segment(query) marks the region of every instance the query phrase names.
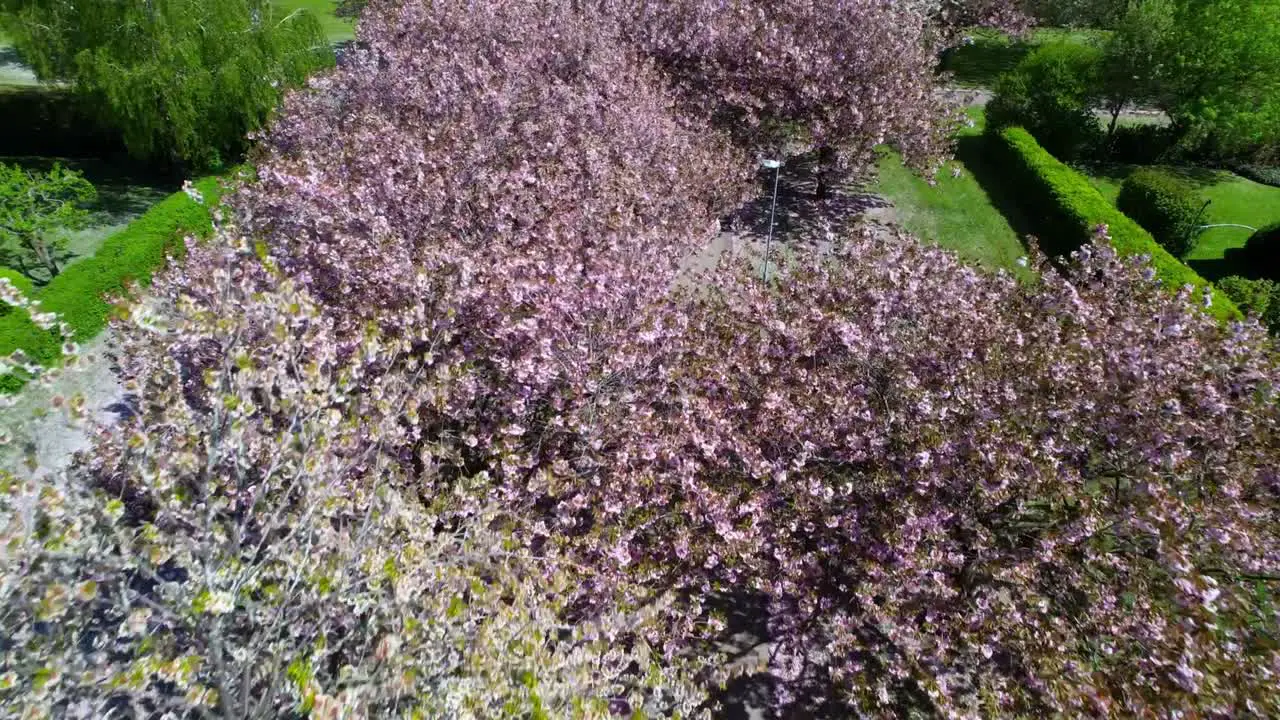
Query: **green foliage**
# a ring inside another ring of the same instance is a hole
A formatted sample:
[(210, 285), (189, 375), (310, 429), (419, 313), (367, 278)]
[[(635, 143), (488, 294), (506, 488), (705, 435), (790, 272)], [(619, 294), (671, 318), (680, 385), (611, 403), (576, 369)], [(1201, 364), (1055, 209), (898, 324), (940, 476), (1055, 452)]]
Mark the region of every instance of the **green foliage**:
[(82, 229), (88, 225), (91, 217), (86, 205), (97, 199), (97, 191), (81, 174), (57, 164), (47, 173), (26, 170), (16, 165), (0, 164), (0, 264), (17, 269), (37, 282), (46, 282), (57, 276), (71, 254), (67, 247), (66, 232)]
[(1193, 247), (1193, 231), (1201, 206), (1194, 189), (1184, 181), (1173, 175), (1156, 168), (1141, 168), (1130, 175), (1123, 183), (1117, 201), (1118, 208), (1149, 231), (1159, 244), (1176, 257), (1184, 257)]
[(286, 89), (301, 84), (311, 72), (332, 62), (332, 51), (316, 18), (308, 12), (283, 13), (267, 0), (170, 0), (158, 4), (141, 0), (73, 4), (52, 0), (4, 0), (6, 27), (14, 36), (15, 44), (43, 81), (67, 81), (90, 102), (106, 123), (121, 130), (129, 151), (138, 157), (201, 169), (219, 168), (243, 154), (247, 134), (261, 128)]
[(1268, 279), (1252, 279), (1239, 276), (1229, 276), (1219, 280), (1216, 284), (1219, 289), (1231, 299), (1245, 312), (1260, 319), (1272, 333), (1280, 333), (1280, 284)]
[(1170, 55), (1172, 60), (1167, 80), (1167, 113), (1187, 132), (1185, 144), (1213, 158), (1275, 156), (1280, 150), (1280, 3), (1276, 0), (1180, 0), (1175, 19), (1179, 32)]
[(1100, 96), (1111, 116), (1107, 133), (1109, 141), (1114, 139), (1120, 114), (1130, 104), (1151, 102), (1157, 94), (1159, 74), (1164, 62), (1172, 30), (1171, 0), (1144, 0), (1131, 3), (1120, 19), (1116, 31), (1105, 44), (1098, 78), (1100, 83)]
[[(1147, 255), (1156, 274), (1166, 287), (1176, 289), (1189, 285), (1200, 290), (1211, 288), (1209, 283), (1159, 245), (1150, 234), (1103, 197), (1084, 176), (1062, 163), (1036, 142), (1035, 138), (1023, 128), (1012, 127), (997, 131), (996, 145), (1004, 156), (1015, 181), (1025, 188), (1032, 215), (1043, 218), (1043, 234), (1039, 237), (1045, 250), (1056, 255), (1067, 254), (1083, 245), (1099, 225), (1107, 225), (1112, 245), (1123, 255)], [(1239, 309), (1219, 293), (1214, 293), (1210, 313), (1224, 319), (1240, 317)]]
[(1170, 128), (1155, 124), (1117, 125), (1111, 132), (1102, 150), (1101, 157), (1105, 162), (1142, 165), (1156, 164), (1166, 159), (1176, 140)]
[[(109, 238), (94, 256), (72, 266), (35, 294), (43, 311), (55, 313), (70, 326), (77, 342), (91, 339), (105, 327), (112, 313), (109, 297), (125, 295), (131, 283), (147, 284), (155, 270), (161, 266), (170, 252), (183, 252), (182, 238), (188, 234), (205, 235), (213, 228), (208, 207), (215, 202), (221, 191), (218, 177), (207, 177), (194, 184), (206, 203), (199, 204), (184, 192), (178, 192), (158, 204), (123, 230)], [(43, 329), (34, 324), (26, 312), (12, 312), (0, 318), (0, 357), (21, 349), (31, 360), (45, 366), (54, 366), (62, 357), (62, 340), (57, 329)], [(0, 392), (15, 392), (26, 380), (15, 376), (0, 377)]]
[(1128, 0), (1026, 0), (1027, 10), (1041, 23), (1045, 25), (1093, 28), (1113, 28), (1123, 17)]
[(1026, 57), (1013, 71), (1001, 77), (996, 87), (996, 95), (987, 107), (988, 120), (997, 127), (1019, 125), (1025, 127), (1048, 149), (1057, 156), (1067, 160), (1076, 159), (1097, 141), (1099, 132), (1092, 108), (1098, 92), (1102, 53), (1097, 47), (1068, 43), (1053, 43), (1039, 48)]
[(86, 206), (97, 199), (97, 191), (81, 174), (55, 164), (46, 174), (0, 163), (0, 263), (18, 270), (34, 281), (44, 283), (56, 277), (72, 254), (67, 248), (67, 232), (82, 229), (90, 223), (90, 213)]
[(1270, 165), (1255, 163), (1239, 163), (1234, 168), (1235, 172), (1240, 175), (1256, 182), (1275, 187), (1280, 187), (1280, 165)]

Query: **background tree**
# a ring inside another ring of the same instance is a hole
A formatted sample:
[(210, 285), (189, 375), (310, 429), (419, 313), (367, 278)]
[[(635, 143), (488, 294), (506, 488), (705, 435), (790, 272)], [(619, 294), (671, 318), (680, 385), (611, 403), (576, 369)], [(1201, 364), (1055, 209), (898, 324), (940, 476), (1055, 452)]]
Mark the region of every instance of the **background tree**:
[(1280, 3), (1275, 0), (1133, 0), (1107, 47), (1103, 73), (1104, 96), (1113, 120), (1131, 102), (1148, 100), (1170, 116), (1180, 150), (1209, 159), (1226, 160), (1274, 156), (1280, 146)]
[(175, 163), (194, 169), (218, 168), (244, 152), (247, 134), (260, 129), (286, 89), (301, 84), (309, 73), (332, 62), (332, 51), (317, 20), (305, 11), (284, 15), (268, 0), (129, 0), (106, 3), (68, 3), (57, 0), (0, 0), (4, 27), (14, 37), (16, 46), (44, 82), (69, 82), (110, 125), (119, 129), (131, 154), (154, 161)]
[(1180, 131), (1183, 147), (1217, 158), (1240, 157), (1274, 152), (1280, 140), (1280, 3), (1276, 0), (1178, 0), (1174, 7), (1174, 31), (1167, 53), (1171, 63), (1161, 85), (1161, 104)]
[(1075, 159), (1096, 141), (1099, 132), (1092, 108), (1099, 92), (1102, 51), (1092, 46), (1064, 43), (1053, 43), (1038, 48), (1025, 58), (1011, 71), (1000, 78), (995, 89), (995, 95), (987, 109), (988, 120), (997, 126), (1015, 124), (1025, 126), (1047, 150), (1065, 160)]
[(1171, 45), (1174, 28), (1173, 17), (1173, 0), (1146, 0), (1131, 3), (1104, 47), (1101, 71), (1103, 105), (1110, 115), (1107, 131), (1108, 142), (1113, 136), (1121, 113), (1130, 105), (1150, 101), (1157, 98), (1160, 78), (1168, 59), (1166, 54)]
[[(936, 23), (941, 3), (888, 3), (871, 0), (840, 0), (833, 2), (738, 0), (681, 0), (659, 3), (642, 0), (615, 0), (608, 4), (621, 33), (664, 72), (687, 111), (729, 131), (741, 145), (772, 155), (797, 138), (814, 146), (819, 156), (817, 195), (824, 195), (830, 169), (839, 164), (871, 162), (876, 145), (887, 142), (899, 148), (907, 162), (923, 169), (944, 155), (949, 134), (945, 104), (934, 91), (935, 44), (942, 39)], [(855, 41), (866, 36), (879, 38), (875, 43)]]
[(26, 170), (15, 165), (0, 164), (0, 264), (16, 269), (34, 281), (46, 282), (59, 274), (65, 261), (72, 255), (67, 248), (67, 231), (82, 229), (88, 225), (91, 215), (85, 206), (97, 198), (96, 190), (81, 174), (56, 164), (46, 173)]

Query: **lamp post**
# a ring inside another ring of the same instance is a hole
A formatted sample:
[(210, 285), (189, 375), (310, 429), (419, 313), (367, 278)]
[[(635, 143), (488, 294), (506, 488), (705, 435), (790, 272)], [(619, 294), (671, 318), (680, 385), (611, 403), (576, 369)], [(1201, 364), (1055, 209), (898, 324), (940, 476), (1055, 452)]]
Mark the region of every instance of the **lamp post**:
[(774, 159), (763, 159), (760, 164), (764, 167), (775, 171), (775, 179), (773, 187), (773, 193), (769, 227), (767, 236), (763, 275), (763, 281), (767, 283), (769, 278), (769, 270), (771, 250), (771, 244), (775, 221), (778, 189), (780, 173), (781, 161)]

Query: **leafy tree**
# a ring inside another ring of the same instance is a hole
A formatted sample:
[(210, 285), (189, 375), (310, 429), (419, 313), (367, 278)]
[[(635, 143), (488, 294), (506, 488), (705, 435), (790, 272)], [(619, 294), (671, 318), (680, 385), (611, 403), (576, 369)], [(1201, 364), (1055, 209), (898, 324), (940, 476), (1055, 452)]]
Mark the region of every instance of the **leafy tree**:
[(15, 165), (0, 164), (0, 264), (15, 268), (34, 281), (46, 282), (59, 274), (65, 262), (72, 255), (67, 248), (66, 231), (82, 229), (90, 223), (91, 215), (86, 206), (97, 198), (96, 190), (81, 174), (57, 164), (47, 173), (27, 170)]
[(119, 129), (131, 154), (161, 162), (177, 162), (196, 169), (218, 168), (244, 151), (247, 135), (260, 129), (286, 89), (301, 84), (309, 73), (332, 62), (332, 53), (317, 19), (302, 11), (283, 16), (270, 0), (125, 0), (118, 2), (67, 3), (59, 0), (0, 0), (4, 27), (15, 39), (15, 44), (43, 81), (72, 83), (109, 124)]
[(1039, 47), (1025, 58), (1011, 71), (1000, 78), (995, 89), (995, 95), (987, 109), (988, 120), (995, 126), (1017, 124), (1026, 127), (1045, 148), (1061, 159), (1068, 161), (1075, 159), (1096, 141), (1099, 130), (1092, 110), (1098, 92), (1102, 53), (1096, 47), (1071, 43), (1053, 43)]
[(1114, 119), (1129, 102), (1148, 100), (1171, 116), (1181, 149), (1217, 159), (1266, 159), (1280, 152), (1280, 3), (1275, 0), (1134, 0), (1108, 46), (1102, 85)]
[(1111, 114), (1107, 129), (1107, 141), (1111, 140), (1114, 136), (1120, 114), (1129, 106), (1154, 100), (1159, 94), (1160, 81), (1166, 71), (1167, 55), (1174, 31), (1173, 12), (1173, 0), (1144, 0), (1131, 3), (1104, 48), (1101, 71), (1102, 97), (1105, 109)]
[(1169, 50), (1170, 66), (1162, 84), (1162, 104), (1184, 135), (1184, 146), (1201, 149), (1215, 157), (1248, 157), (1274, 153), (1280, 145), (1280, 3), (1275, 0), (1178, 0), (1173, 21), (1177, 30)]

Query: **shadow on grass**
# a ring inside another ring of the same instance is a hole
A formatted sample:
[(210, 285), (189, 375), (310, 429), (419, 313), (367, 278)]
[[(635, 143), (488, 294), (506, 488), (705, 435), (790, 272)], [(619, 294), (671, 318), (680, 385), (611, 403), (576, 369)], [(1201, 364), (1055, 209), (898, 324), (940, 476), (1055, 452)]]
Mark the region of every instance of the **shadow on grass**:
[(972, 44), (958, 46), (944, 51), (940, 60), (940, 70), (952, 73), (954, 80), (959, 83), (969, 85), (992, 86), (1000, 76), (1014, 67), (1030, 52), (1033, 46), (1023, 41), (998, 37), (980, 36), (975, 38)]
[(955, 153), (956, 159), (962, 162), (988, 196), (993, 206), (998, 210), (1025, 245), (1027, 235), (1039, 235), (1043, 232), (1042, 222), (1037, 222), (1021, 201), (1016, 188), (1012, 186), (1008, 169), (1001, 166), (997, 157), (991, 150), (990, 142), (985, 135), (965, 135), (957, 140)]
[(1251, 261), (1246, 255), (1244, 248), (1233, 248), (1227, 250), (1222, 258), (1206, 259), (1189, 259), (1183, 261), (1204, 278), (1212, 282), (1220, 280), (1225, 277), (1236, 275), (1251, 279), (1271, 279), (1275, 273), (1267, 264)]
[[(812, 153), (788, 159), (779, 177), (776, 217), (773, 217), (773, 240), (783, 246), (819, 246), (829, 240), (828, 233), (840, 231), (870, 209), (888, 206), (887, 201), (877, 195), (863, 192), (861, 178), (840, 177), (833, 172), (827, 197), (819, 200), (816, 196), (816, 155)], [(772, 170), (762, 170), (759, 175), (761, 190), (757, 197), (738, 210), (730, 219), (729, 227), (758, 238), (767, 237), (770, 228), (774, 174)]]
[[(1181, 180), (1196, 189), (1208, 187), (1222, 182), (1225, 176), (1222, 171), (1215, 169), (1191, 166), (1156, 165), (1146, 166), (1157, 169)], [(1141, 166), (1129, 164), (1100, 163), (1088, 166), (1087, 174), (1097, 178), (1111, 181), (1120, 184)]]

